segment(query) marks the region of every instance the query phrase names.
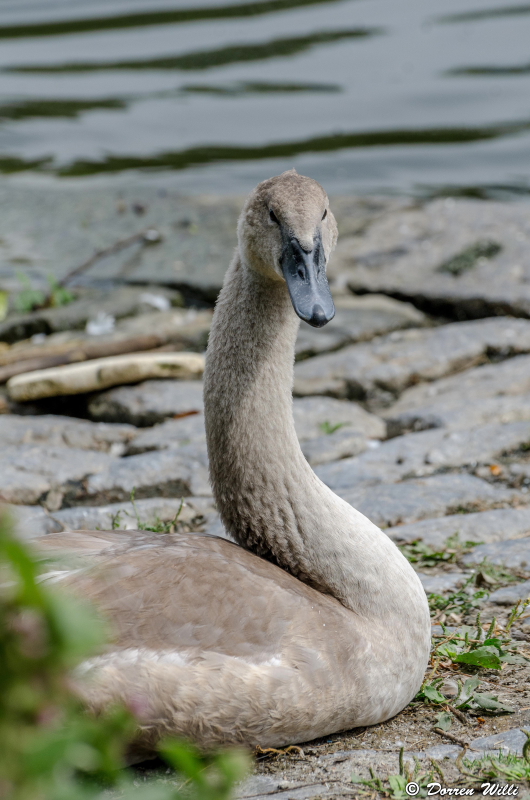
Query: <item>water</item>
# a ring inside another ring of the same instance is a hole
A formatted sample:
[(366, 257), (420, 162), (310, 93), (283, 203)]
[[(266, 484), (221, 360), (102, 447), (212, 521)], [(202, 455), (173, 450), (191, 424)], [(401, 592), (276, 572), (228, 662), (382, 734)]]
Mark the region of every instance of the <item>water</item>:
[(507, 0), (241, 0), (0, 0), (0, 172), (49, 175), (61, 180), (109, 174), (126, 181), (132, 170), (164, 172), (183, 192), (243, 192), (263, 178), (293, 166), (321, 181), (331, 193), (383, 192), (513, 197), (530, 194), (530, 6)]

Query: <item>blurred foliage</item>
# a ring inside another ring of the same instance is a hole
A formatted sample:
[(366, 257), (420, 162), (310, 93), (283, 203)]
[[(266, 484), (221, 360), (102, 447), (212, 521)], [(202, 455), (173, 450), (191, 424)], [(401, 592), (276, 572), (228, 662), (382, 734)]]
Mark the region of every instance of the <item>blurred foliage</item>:
[(61, 285), (52, 275), (48, 276), (49, 289), (48, 293), (33, 288), (28, 276), (22, 273), (18, 273), (18, 278), (23, 288), (15, 296), (13, 301), (15, 310), (22, 313), (26, 313), (42, 307), (54, 307), (66, 305), (70, 303), (76, 299), (75, 295), (66, 288)]
[(71, 672), (73, 667), (104, 644), (104, 629), (91, 608), (38, 581), (37, 566), (26, 546), (13, 535), (7, 516), (0, 512), (0, 800), (178, 800), (185, 797), (189, 800), (225, 800), (231, 796), (235, 782), (243, 777), (249, 762), (241, 751), (227, 751), (211, 756), (203, 756), (191, 745), (178, 741), (164, 741), (159, 748), (160, 756), (177, 772), (139, 782), (131, 769), (125, 769), (125, 752), (135, 725), (132, 714), (126, 708), (114, 708), (97, 718), (85, 712), (72, 687)]

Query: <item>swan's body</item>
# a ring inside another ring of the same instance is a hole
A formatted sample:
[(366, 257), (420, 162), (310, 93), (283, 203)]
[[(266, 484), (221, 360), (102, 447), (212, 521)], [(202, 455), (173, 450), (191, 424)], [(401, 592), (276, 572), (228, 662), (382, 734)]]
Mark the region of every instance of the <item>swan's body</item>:
[[(292, 308), (317, 326), (332, 313), (325, 297), (327, 283), (319, 266), (326, 260), (337, 236), (332, 214), (320, 221), (326, 207), (325, 193), (315, 182), (291, 172), (260, 185), (247, 202), (239, 224), (239, 249), (229, 270), (217, 306), (209, 344), (205, 382), (205, 413), (214, 494), (225, 526), (242, 547), (209, 536), (86, 532), (47, 536), (49, 548), (93, 548), (98, 566), (67, 579), (82, 595), (92, 598), (112, 622), (115, 636), (109, 651), (84, 665), (84, 695), (96, 710), (120, 698), (140, 711), (139, 745), (149, 748), (164, 734), (186, 735), (204, 746), (237, 742), (253, 745), (279, 746), (390, 718), (407, 704), (420, 687), (429, 654), (430, 622), (424, 590), (407, 560), (374, 524), (330, 491), (314, 474), (300, 451), (292, 420), (291, 395), (294, 346), (299, 322)], [(316, 284), (300, 273), (316, 265)], [(287, 259), (293, 258), (298, 274), (282, 276), (292, 266)]]

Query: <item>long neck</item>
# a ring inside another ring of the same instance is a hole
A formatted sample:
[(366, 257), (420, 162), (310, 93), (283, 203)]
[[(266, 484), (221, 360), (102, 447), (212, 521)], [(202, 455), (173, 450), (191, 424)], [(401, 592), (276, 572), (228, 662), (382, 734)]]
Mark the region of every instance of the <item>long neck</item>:
[[(423, 591), (409, 565), (386, 536), (362, 515), (335, 495), (316, 477), (303, 456), (295, 432), (292, 414), (292, 392), (294, 348), (298, 325), (285, 284), (268, 278), (245, 266), (237, 253), (225, 280), (217, 305), (210, 337), (205, 376), (205, 413), (211, 477), (215, 498), (225, 527), (241, 545), (275, 562), (302, 580), (339, 599), (345, 606), (372, 616), (400, 614), (403, 606), (403, 581), (413, 583), (412, 596)], [(384, 603), (381, 596), (382, 578), (386, 585)]]

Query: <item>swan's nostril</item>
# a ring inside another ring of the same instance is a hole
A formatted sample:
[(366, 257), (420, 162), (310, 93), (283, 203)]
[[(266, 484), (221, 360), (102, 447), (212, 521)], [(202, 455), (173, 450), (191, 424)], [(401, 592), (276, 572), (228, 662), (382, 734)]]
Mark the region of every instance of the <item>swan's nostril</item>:
[(304, 279), (305, 278), (305, 274), (303, 270), (304, 269), (299, 268), (298, 271), (298, 276), (300, 279)]

